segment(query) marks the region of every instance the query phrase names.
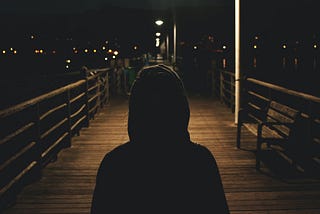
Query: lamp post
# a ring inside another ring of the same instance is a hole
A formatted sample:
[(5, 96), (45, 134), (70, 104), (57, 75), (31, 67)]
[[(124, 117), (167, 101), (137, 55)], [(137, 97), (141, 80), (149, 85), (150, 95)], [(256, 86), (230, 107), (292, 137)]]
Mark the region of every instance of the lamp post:
[[(160, 43), (161, 45), (160, 38), (161, 34), (162, 33), (158, 32), (156, 34), (156, 49), (157, 47), (156, 56), (156, 60), (157, 58), (158, 52), (160, 53), (161, 51), (157, 49), (160, 49)], [(155, 21), (155, 24), (160, 27), (161, 26), (165, 23), (160, 19), (159, 19)]]
[[(172, 62), (173, 64), (176, 63), (177, 49), (176, 40), (177, 42), (177, 34), (176, 17), (174, 12), (173, 15), (173, 55)], [(165, 40), (166, 46), (166, 56), (168, 63), (170, 60), (170, 48), (169, 33), (167, 33), (166, 36)], [(155, 21), (155, 23), (157, 26), (161, 26), (165, 23), (161, 20), (159, 19)]]
[(240, 71), (240, 0), (235, 0), (235, 122), (237, 125), (238, 119), (238, 113), (240, 106), (240, 76), (241, 78)]

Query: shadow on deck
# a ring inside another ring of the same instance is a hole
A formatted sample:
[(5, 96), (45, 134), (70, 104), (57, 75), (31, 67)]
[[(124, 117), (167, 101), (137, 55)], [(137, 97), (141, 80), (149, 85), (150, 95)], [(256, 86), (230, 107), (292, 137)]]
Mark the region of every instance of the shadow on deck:
[[(189, 129), (192, 141), (202, 144), (209, 148), (215, 156), (221, 175), (231, 213), (237, 214), (252, 213), (258, 214), (267, 213), (277, 214), (282, 213), (320, 213), (320, 180), (304, 177), (291, 170), (288, 166), (277, 160), (275, 156), (269, 155), (267, 159), (273, 161), (272, 166), (277, 166), (276, 171), (272, 172), (262, 165), (261, 173), (255, 170), (255, 152), (256, 138), (248, 131), (244, 131), (242, 149), (236, 149), (236, 126), (234, 122), (234, 116), (229, 109), (216, 100), (199, 97), (190, 97), (190, 105), (191, 113)], [(89, 128), (83, 128), (78, 136), (73, 137), (71, 147), (60, 152), (57, 161), (49, 164), (43, 171), (43, 176), (41, 180), (26, 187), (17, 198), (17, 203), (6, 211), (5, 214), (14, 213), (89, 213), (96, 174), (100, 162), (106, 153), (118, 145), (127, 141), (127, 99), (111, 99), (108, 105), (102, 109), (91, 123)]]

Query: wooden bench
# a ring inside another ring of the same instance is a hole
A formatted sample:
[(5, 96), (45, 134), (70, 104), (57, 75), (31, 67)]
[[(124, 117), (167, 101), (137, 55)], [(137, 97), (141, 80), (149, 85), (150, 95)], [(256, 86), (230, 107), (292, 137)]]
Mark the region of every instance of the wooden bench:
[(260, 109), (256, 106), (250, 106), (250, 108), (242, 109), (239, 112), (238, 122), (237, 141), (237, 147), (240, 148), (241, 138), (241, 129), (243, 125), (250, 131), (257, 136), (257, 145), (256, 164), (256, 168), (259, 169), (260, 167), (260, 156), (263, 144), (266, 144), (267, 149), (273, 147), (273, 148), (286, 153), (286, 151), (290, 149), (290, 144), (292, 144), (295, 139), (294, 138), (295, 132), (299, 125), (299, 111), (291, 108), (285, 105), (278, 103), (272, 100), (265, 109)]
[(260, 163), (266, 156), (265, 155), (277, 153), (283, 157), (297, 169), (304, 172), (320, 175), (320, 98), (310, 95), (288, 89), (254, 79), (247, 78), (242, 107), (238, 112), (237, 133), (237, 147), (240, 148), (241, 144), (241, 137), (242, 127), (245, 127), (257, 137), (256, 146), (256, 169), (260, 169)]

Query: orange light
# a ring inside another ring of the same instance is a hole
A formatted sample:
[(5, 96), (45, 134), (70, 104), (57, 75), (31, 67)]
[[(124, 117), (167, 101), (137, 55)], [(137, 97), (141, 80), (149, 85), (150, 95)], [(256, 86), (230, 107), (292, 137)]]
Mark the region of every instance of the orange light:
[(13, 54), (17, 54), (17, 51), (15, 50), (14, 49)]
[(108, 53), (112, 53), (113, 52), (110, 48), (108, 51)]

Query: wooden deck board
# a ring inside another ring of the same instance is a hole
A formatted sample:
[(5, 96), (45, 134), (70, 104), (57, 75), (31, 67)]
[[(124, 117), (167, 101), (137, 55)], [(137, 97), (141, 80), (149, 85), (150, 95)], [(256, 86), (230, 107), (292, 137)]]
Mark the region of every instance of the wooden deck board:
[[(208, 147), (214, 155), (218, 164), (230, 209), (232, 214), (281, 214), (288, 213), (293, 214), (320, 213), (320, 179), (303, 178), (288, 174), (288, 176), (282, 177), (276, 176), (263, 166), (261, 172), (255, 171), (255, 137), (248, 131), (244, 130), (243, 135), (242, 149), (237, 149), (235, 145), (236, 137), (236, 128), (231, 110), (227, 108), (218, 101), (199, 98), (190, 98), (190, 105), (191, 113), (189, 130), (192, 140)], [(56, 162), (50, 164), (44, 169), (42, 179), (26, 187), (19, 195), (16, 204), (4, 212), (4, 214), (37, 213), (57, 213), (61, 214), (72, 213), (89, 213), (96, 173), (100, 162), (106, 153), (118, 145), (127, 141), (127, 100), (112, 100), (90, 123), (90, 127), (82, 129), (79, 136), (75, 136), (72, 140), (72, 146), (61, 151)]]

